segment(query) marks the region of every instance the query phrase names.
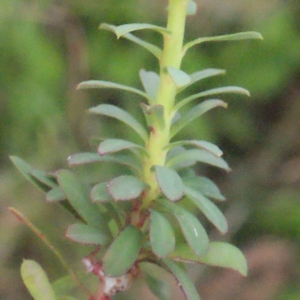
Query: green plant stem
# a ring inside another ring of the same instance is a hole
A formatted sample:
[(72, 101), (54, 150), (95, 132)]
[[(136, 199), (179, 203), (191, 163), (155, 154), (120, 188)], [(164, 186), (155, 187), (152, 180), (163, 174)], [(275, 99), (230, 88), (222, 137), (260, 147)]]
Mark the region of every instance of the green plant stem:
[(182, 58), (182, 52), (184, 35), (186, 18), (186, 11), (189, 0), (169, 0), (167, 29), (168, 28), (172, 34), (164, 34), (164, 46), (162, 56), (160, 63), (160, 84), (156, 100), (156, 104), (164, 106), (164, 126), (163, 126), (153, 119), (153, 124), (147, 145), (146, 146), (149, 154), (149, 158), (145, 158), (143, 166), (143, 180), (150, 186), (150, 190), (144, 198), (142, 208), (148, 207), (151, 202), (156, 199), (160, 192), (153, 170), (151, 168), (155, 165), (159, 165), (164, 166), (166, 158), (167, 152), (164, 148), (167, 146), (170, 140), (170, 129), (172, 120), (174, 116), (173, 109), (175, 101), (176, 91), (176, 86), (168, 72), (167, 67), (172, 67), (178, 69), (180, 69)]

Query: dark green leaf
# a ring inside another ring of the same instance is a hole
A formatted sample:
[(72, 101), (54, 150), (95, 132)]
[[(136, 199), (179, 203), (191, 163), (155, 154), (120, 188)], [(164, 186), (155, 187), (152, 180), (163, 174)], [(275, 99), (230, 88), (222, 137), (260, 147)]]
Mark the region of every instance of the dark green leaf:
[(247, 263), (245, 258), (243, 254), (239, 249), (232, 245), (227, 243), (219, 242), (212, 242), (209, 245), (208, 252), (200, 256), (195, 255), (189, 248), (187, 245), (183, 244), (175, 248), (177, 249), (170, 255), (172, 259), (185, 262), (199, 263), (214, 266), (234, 269), (240, 273), (245, 276), (247, 275)]
[(92, 188), (90, 196), (91, 196), (92, 201), (108, 202), (113, 201), (113, 200), (112, 196), (108, 193), (107, 187), (108, 183), (106, 182), (102, 182), (97, 184)]
[(176, 201), (180, 200), (183, 196), (184, 191), (184, 187), (181, 179), (179, 175), (173, 170), (169, 168), (161, 166), (155, 166), (155, 168), (156, 178), (159, 186), (163, 194), (171, 201)]
[(200, 300), (199, 294), (198, 293), (193, 283), (184, 270), (181, 269), (176, 263), (169, 259), (165, 258), (164, 260), (163, 258), (163, 263), (166, 265), (178, 282), (187, 300)]
[(143, 69), (141, 69), (139, 74), (144, 88), (149, 98), (152, 99), (153, 103), (155, 103), (156, 96), (158, 91), (160, 80), (160, 79), (159, 75), (152, 71), (147, 71)]
[(114, 277), (118, 277), (126, 273), (133, 265), (137, 258), (142, 245), (143, 235), (141, 231), (137, 228), (129, 224), (116, 238), (108, 249), (103, 258), (103, 272), (108, 276)]
[(187, 50), (195, 45), (206, 42), (212, 42), (231, 41), (243, 40), (252, 39), (263, 39), (262, 35), (260, 33), (256, 32), (239, 32), (241, 33), (237, 33), (231, 34), (218, 36), (206, 37), (199, 38), (185, 44), (185, 45), (183, 49), (184, 54)]
[(55, 293), (53, 289), (45, 272), (40, 265), (36, 262), (32, 260), (24, 260), (21, 266), (21, 273), (22, 279), (26, 287), (30, 293), (34, 300), (57, 300)]
[(132, 200), (138, 198), (145, 189), (147, 186), (146, 184), (137, 178), (133, 176), (128, 175), (124, 175), (116, 178), (115, 178), (108, 183), (107, 188), (110, 195), (112, 196), (115, 201)]
[(227, 93), (240, 94), (248, 96), (250, 96), (250, 95), (249, 91), (243, 88), (235, 86), (227, 86), (225, 87), (215, 88), (192, 95), (182, 100), (181, 100), (175, 105), (174, 110), (179, 110), (184, 106), (194, 100), (200, 98), (208, 96), (217, 95)]
[(222, 234), (226, 233), (228, 229), (228, 225), (225, 217), (223, 214), (216, 205), (200, 193), (199, 193), (195, 190), (189, 187), (185, 186), (185, 195), (199, 208), (212, 224), (216, 226), (216, 227)]
[(182, 116), (179, 120), (172, 125), (171, 130), (171, 134), (170, 132), (171, 137), (173, 137), (184, 127), (189, 123), (202, 115), (208, 111), (216, 107), (227, 107), (227, 105), (224, 101), (216, 99), (211, 99), (203, 102), (199, 104), (194, 107), (188, 112)]
[(48, 192), (47, 191), (46, 197), (46, 201), (53, 202), (59, 201), (66, 200), (66, 196), (62, 189), (58, 186), (52, 189)]
[(205, 177), (199, 176), (196, 176), (192, 177), (183, 179), (185, 185), (186, 185), (196, 190), (202, 194), (208, 197), (212, 198), (216, 200), (222, 201), (226, 200), (224, 196), (221, 194), (219, 189), (216, 184), (209, 179)]
[[(160, 60), (162, 51), (160, 48), (154, 45), (144, 41), (129, 33), (125, 34), (123, 34), (122, 37), (127, 39), (139, 45), (147, 50), (151, 53), (159, 60)], [(114, 32), (116, 34), (115, 29), (118, 27), (113, 25), (103, 23), (103, 24), (100, 25), (100, 29), (102, 29)]]
[(74, 224), (69, 226), (66, 233), (66, 237), (76, 242), (83, 244), (105, 245), (110, 242), (111, 238), (102, 233), (99, 229), (85, 224)]
[(89, 112), (115, 118), (122, 122), (126, 124), (139, 134), (139, 136), (144, 140), (142, 141), (147, 142), (148, 138), (148, 134), (144, 127), (130, 114), (126, 111), (116, 106), (108, 104), (102, 104), (97, 106), (90, 109), (89, 108)]
[(175, 235), (172, 226), (166, 217), (162, 214), (156, 211), (151, 210), (150, 239), (153, 252), (160, 258), (165, 257), (173, 251), (175, 246)]
[(107, 224), (108, 220), (105, 215), (101, 213), (101, 212), (96, 204), (92, 203), (89, 197), (89, 192), (85, 185), (81, 183), (75, 175), (69, 171), (65, 170), (59, 170), (57, 174), (58, 181), (60, 186), (66, 195), (70, 203), (78, 213), (88, 224), (92, 226), (100, 229), (105, 235), (110, 236), (110, 233)]
[(172, 79), (177, 87), (178, 88), (180, 88), (187, 85), (191, 82), (191, 79), (189, 75), (181, 70), (171, 67), (167, 67), (167, 69)]
[(181, 164), (184, 162), (190, 162), (197, 161), (201, 162), (206, 163), (213, 166), (218, 167), (227, 171), (231, 170), (226, 162), (226, 161), (221, 158), (219, 158), (212, 154), (204, 150), (200, 149), (193, 149), (191, 150), (187, 150), (181, 154), (178, 155), (172, 158), (168, 161), (167, 162), (167, 166), (171, 167), (177, 170), (181, 168)]

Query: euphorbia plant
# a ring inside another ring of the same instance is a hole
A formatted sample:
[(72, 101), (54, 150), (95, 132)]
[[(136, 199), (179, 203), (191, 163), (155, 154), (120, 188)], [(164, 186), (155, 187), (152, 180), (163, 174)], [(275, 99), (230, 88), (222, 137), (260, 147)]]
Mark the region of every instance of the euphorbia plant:
[[(128, 289), (134, 279), (141, 276), (145, 278), (151, 291), (160, 299), (166, 299), (165, 287), (153, 274), (153, 266), (164, 269), (176, 278), (186, 298), (192, 300), (200, 298), (191, 280), (186, 274), (183, 263), (196, 263), (231, 268), (246, 276), (247, 266), (243, 254), (235, 246), (222, 242), (210, 242), (207, 232), (196, 216), (201, 212), (223, 235), (227, 230), (227, 223), (223, 214), (214, 202), (226, 200), (218, 188), (210, 179), (196, 174), (192, 167), (199, 162), (229, 171), (229, 166), (222, 157), (222, 151), (215, 145), (207, 141), (199, 140), (176, 140), (177, 134), (191, 122), (213, 108), (226, 106), (225, 102), (217, 98), (209, 99), (225, 93), (234, 93), (249, 96), (249, 92), (244, 88), (233, 86), (219, 87), (183, 97), (181, 93), (193, 84), (197, 84), (204, 79), (224, 74), (225, 70), (215, 69), (204, 69), (189, 75), (181, 69), (182, 60), (191, 47), (205, 42), (228, 41), (247, 39), (261, 39), (261, 35), (255, 32), (245, 32), (221, 36), (199, 38), (184, 44), (184, 36), (186, 16), (196, 12), (196, 2), (187, 0), (169, 0), (167, 28), (144, 23), (116, 26), (108, 24), (101, 24), (100, 29), (110, 31), (143, 47), (158, 59), (159, 67), (159, 74), (152, 71), (140, 70), (140, 78), (145, 91), (116, 83), (98, 80), (85, 81), (78, 85), (78, 89), (92, 89), (113, 88), (135, 93), (145, 100), (139, 104), (144, 115), (146, 125), (142, 124), (128, 112), (114, 105), (101, 104), (88, 110), (91, 113), (113, 118), (124, 123), (136, 132), (141, 142), (135, 143), (126, 139), (109, 138), (101, 141), (96, 152), (73, 154), (68, 159), (69, 167), (85, 164), (104, 163), (116, 163), (122, 165), (120, 175), (109, 180), (88, 186), (70, 170), (60, 170), (50, 174), (35, 170), (20, 158), (12, 157), (13, 162), (25, 176), (44, 191), (48, 201), (58, 201), (74, 215), (76, 222), (68, 227), (66, 236), (75, 242), (95, 246), (94, 252), (82, 259), (86, 269), (99, 278), (99, 289), (95, 292), (91, 292), (81, 284), (77, 276), (66, 266), (75, 283), (82, 287), (87, 293), (90, 299), (99, 300), (110, 299), (117, 293)], [(21, 267), (23, 279), (32, 296), (37, 300), (42, 299), (47, 292), (48, 299), (76, 299), (72, 296), (64, 295), (58, 283), (50, 284), (43, 270), (34, 261), (25, 261)], [(144, 29), (157, 31), (163, 38), (163, 50), (135, 36), (131, 32)], [(10, 210), (41, 236), (39, 230), (14, 209)], [(194, 105), (189, 111), (181, 113), (185, 106), (203, 98), (204, 100)], [(189, 202), (193, 209), (187, 209), (183, 203)], [(56, 249), (55, 254), (65, 263)], [(47, 239), (42, 236), (45, 242), (51, 246)]]

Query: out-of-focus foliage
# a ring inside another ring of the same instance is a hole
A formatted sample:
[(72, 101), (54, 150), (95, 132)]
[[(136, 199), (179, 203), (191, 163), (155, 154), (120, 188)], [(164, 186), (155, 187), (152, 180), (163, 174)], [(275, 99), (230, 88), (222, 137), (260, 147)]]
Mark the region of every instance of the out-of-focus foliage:
[[(81, 271), (80, 259), (84, 250), (75, 251), (61, 235), (70, 217), (57, 207), (40, 201), (43, 196), (26, 184), (8, 162), (8, 154), (22, 156), (39, 168), (52, 170), (65, 165), (65, 158), (69, 155), (88, 148), (87, 137), (91, 135), (104, 136), (109, 132), (114, 132), (115, 137), (121, 137), (126, 129), (122, 126), (112, 125), (108, 119), (104, 122), (81, 116), (88, 103), (118, 102), (121, 96), (128, 109), (132, 109), (132, 95), (111, 91), (89, 93), (75, 92), (76, 85), (83, 80), (97, 78), (138, 86), (138, 72), (141, 67), (156, 69), (156, 63), (148, 53), (124, 40), (116, 40), (108, 33), (99, 34), (97, 27), (101, 22), (119, 24), (136, 22), (163, 23), (165, 18), (162, 1), (146, 1), (138, 0), (118, 1), (64, 0), (59, 2), (48, 0), (40, 1), (2, 0), (0, 14), (0, 183), (0, 268), (0, 299), (29, 299), (22, 286), (19, 271), (22, 257), (41, 261), (52, 281), (62, 271), (51, 254), (7, 212), (6, 207), (15, 203), (31, 219), (50, 236), (52, 240)], [(181, 134), (185, 137), (197, 136), (221, 144), (234, 171), (226, 179), (208, 170), (209, 174), (223, 185), (223, 193), (231, 200), (227, 212), (230, 219), (230, 233), (228, 237), (234, 239), (242, 245), (254, 244), (257, 238), (271, 235), (275, 238), (299, 245), (300, 193), (300, 104), (299, 76), (300, 72), (299, 50), (300, 46), (299, 1), (230, 1), (200, 1), (199, 15), (187, 24), (187, 37), (223, 34), (249, 29), (261, 32), (265, 39), (264, 43), (247, 43), (222, 45), (214, 44), (195, 47), (185, 59), (184, 64), (189, 73), (205, 67), (216, 67), (230, 70), (225, 78), (210, 81), (204, 88), (219, 85), (234, 84), (244, 86), (253, 92), (251, 99), (235, 100), (233, 96), (228, 96), (229, 107), (226, 112), (220, 111), (196, 121)], [(271, 299), (299, 299), (299, 261), (291, 254), (292, 263), (287, 263), (288, 273), (282, 272), (283, 283)], [(161, 38), (155, 34), (146, 34), (152, 40)], [(244, 299), (259, 299), (249, 292), (253, 297)], [(233, 299), (229, 296), (217, 299)], [(204, 299), (214, 300), (211, 295)], [(104, 170), (107, 174), (115, 170)], [(88, 170), (94, 177), (94, 170)]]

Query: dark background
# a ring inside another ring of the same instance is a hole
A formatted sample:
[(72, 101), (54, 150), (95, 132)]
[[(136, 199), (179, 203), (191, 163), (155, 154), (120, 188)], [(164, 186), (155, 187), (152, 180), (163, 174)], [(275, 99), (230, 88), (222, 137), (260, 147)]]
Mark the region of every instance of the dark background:
[[(52, 280), (64, 274), (55, 257), (36, 237), (7, 211), (7, 206), (13, 206), (21, 211), (46, 233), (75, 269), (82, 270), (80, 260), (87, 250), (64, 239), (63, 235), (72, 218), (59, 207), (45, 203), (43, 195), (23, 179), (8, 159), (9, 154), (20, 156), (38, 168), (49, 171), (67, 167), (66, 158), (71, 154), (89, 149), (89, 137), (95, 135), (120, 137), (130, 133), (118, 123), (86, 116), (85, 109), (98, 103), (116, 103), (141, 116), (138, 97), (112, 90), (85, 92), (75, 90), (78, 83), (87, 79), (103, 79), (140, 87), (138, 72), (141, 68), (158, 71), (157, 63), (148, 52), (126, 40), (117, 40), (113, 34), (96, 29), (103, 22), (119, 25), (125, 23), (153, 23), (164, 26), (166, 17), (166, 1), (127, 0), (123, 1), (106, 0), (96, 1), (63, 0), (57, 1), (2, 0), (0, 12), (0, 273), (0, 299), (30, 299), (21, 282), (19, 271), (22, 258), (33, 258), (43, 265)], [(300, 227), (300, 2), (291, 0), (242, 1), (238, 0), (206, 0), (197, 2), (199, 6), (197, 16), (189, 17), (186, 33), (187, 41), (200, 36), (224, 34), (247, 30), (260, 31), (265, 41), (244, 41), (233, 43), (204, 44), (193, 48), (184, 60), (183, 67), (187, 73), (210, 67), (227, 69), (226, 76), (204, 82), (203, 86), (195, 86), (194, 90), (225, 85), (238, 85), (251, 90), (251, 98), (227, 95), (221, 98), (230, 103), (227, 110), (216, 110), (193, 122), (181, 136), (207, 140), (219, 144), (233, 170), (230, 174), (199, 167), (199, 173), (205, 173), (217, 182), (229, 201), (222, 207), (230, 223), (229, 233), (223, 238), (241, 247), (246, 252), (251, 274), (244, 280), (234, 273), (221, 270), (191, 269), (191, 274), (197, 282), (203, 300), (249, 300), (292, 300), (300, 299), (300, 263), (299, 259)], [(156, 32), (145, 31), (137, 34), (149, 41), (161, 44), (160, 36)], [(113, 172), (112, 168), (101, 171)], [(212, 238), (218, 237), (211, 231)]]

